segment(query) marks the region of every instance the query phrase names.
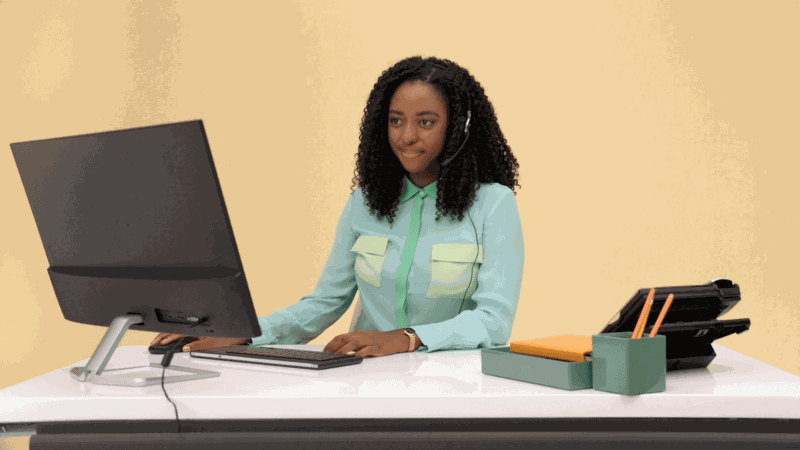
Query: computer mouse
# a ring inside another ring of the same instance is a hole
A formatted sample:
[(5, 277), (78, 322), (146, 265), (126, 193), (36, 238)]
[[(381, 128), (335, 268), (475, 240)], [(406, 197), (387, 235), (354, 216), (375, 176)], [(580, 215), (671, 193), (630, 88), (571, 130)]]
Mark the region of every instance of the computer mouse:
[(185, 336), (178, 339), (167, 344), (160, 344), (154, 345), (149, 347), (148, 351), (152, 354), (164, 354), (170, 349), (174, 348), (176, 352), (180, 352), (183, 346), (192, 342), (199, 340), (199, 337), (189, 336)]

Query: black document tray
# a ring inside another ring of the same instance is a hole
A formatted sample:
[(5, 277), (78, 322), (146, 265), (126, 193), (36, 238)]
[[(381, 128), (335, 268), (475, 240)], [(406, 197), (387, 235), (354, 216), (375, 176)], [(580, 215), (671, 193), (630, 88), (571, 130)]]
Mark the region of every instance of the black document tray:
[[(717, 356), (711, 344), (717, 339), (733, 334), (747, 331), (750, 326), (750, 319), (740, 319), (720, 321), (718, 317), (726, 313), (741, 300), (739, 286), (728, 279), (719, 279), (705, 285), (691, 286), (657, 287), (654, 301), (645, 328), (644, 334), (649, 334), (669, 294), (674, 294), (674, 299), (657, 333), (667, 338), (667, 371), (706, 367)], [(650, 289), (639, 289), (627, 303), (604, 328), (600, 333), (625, 332), (633, 332)]]

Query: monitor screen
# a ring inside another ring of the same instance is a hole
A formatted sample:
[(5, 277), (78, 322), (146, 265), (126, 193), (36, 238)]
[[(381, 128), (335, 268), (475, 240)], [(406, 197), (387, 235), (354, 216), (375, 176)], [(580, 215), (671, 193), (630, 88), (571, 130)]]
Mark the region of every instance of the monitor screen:
[(248, 338), (261, 334), (202, 121), (194, 121), (10, 144), (50, 265), (48, 271), (64, 318), (79, 323), (108, 326), (115, 317), (134, 314), (142, 317), (142, 323), (132, 325), (130, 329), (206, 336)]

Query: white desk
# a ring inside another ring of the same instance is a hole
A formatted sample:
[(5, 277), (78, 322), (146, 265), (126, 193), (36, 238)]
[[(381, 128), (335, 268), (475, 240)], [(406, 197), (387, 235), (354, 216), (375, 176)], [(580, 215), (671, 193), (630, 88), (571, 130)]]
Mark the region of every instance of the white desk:
[[(655, 422), (683, 424), (663, 431), (685, 431), (688, 423), (722, 426), (713, 430), (731, 432), (795, 426), (800, 430), (800, 378), (719, 345), (713, 345), (718, 356), (707, 369), (668, 372), (666, 392), (636, 396), (624, 396), (592, 390), (567, 391), (482, 374), (478, 350), (403, 354), (365, 360), (362, 364), (320, 371), (289, 369), (196, 359), (184, 354), (176, 355), (171, 364), (222, 371), (221, 377), (165, 385), (168, 393), (177, 406), (183, 428), (196, 431), (211, 424), (226, 424), (226, 430), (262, 430), (278, 423), (284, 427), (304, 422), (318, 428), (324, 423), (373, 424), (379, 421), (392, 429), (392, 424), (418, 427), (421, 423), (470, 426), (478, 432), (482, 422), (492, 429), (523, 421), (528, 430), (538, 423), (552, 430), (555, 419), (585, 427), (589, 423), (615, 424), (626, 423), (633, 428), (618, 429), (616, 435), (633, 430), (652, 430)], [(42, 432), (49, 425), (64, 427), (73, 424), (158, 424), (175, 429), (175, 412), (159, 386), (129, 388), (78, 383), (68, 374), (68, 366), (0, 391), (0, 422), (7, 432)], [(148, 355), (146, 347), (119, 347), (108, 367), (122, 367), (160, 361), (160, 357)], [(800, 445), (800, 434), (796, 434), (792, 445)]]

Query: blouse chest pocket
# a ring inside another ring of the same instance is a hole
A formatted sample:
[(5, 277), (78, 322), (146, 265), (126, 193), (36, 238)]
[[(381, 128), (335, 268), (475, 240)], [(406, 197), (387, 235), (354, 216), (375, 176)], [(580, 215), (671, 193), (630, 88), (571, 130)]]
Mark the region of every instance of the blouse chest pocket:
[(477, 290), (479, 265), (483, 262), (483, 246), (473, 244), (436, 244), (432, 246), (431, 281), (427, 294), (427, 298), (463, 298), (466, 290), (466, 296), (469, 297)]
[(388, 237), (362, 235), (357, 240), (351, 251), (357, 253), (355, 265), (355, 273), (365, 282), (376, 287), (380, 287), (382, 268), (387, 253), (388, 245)]

